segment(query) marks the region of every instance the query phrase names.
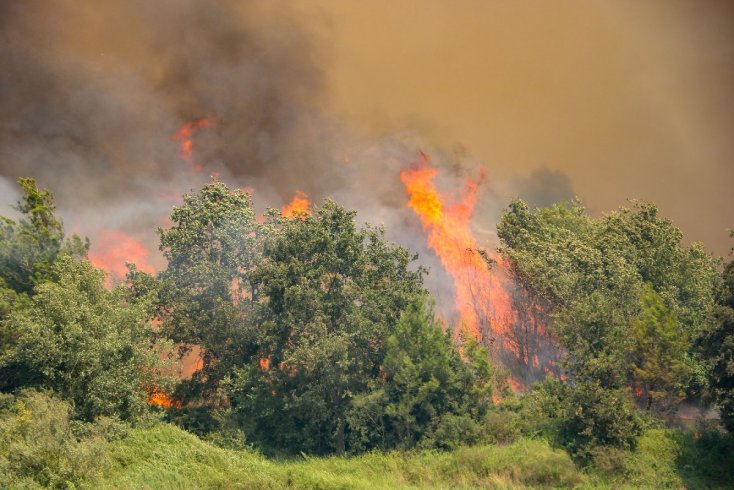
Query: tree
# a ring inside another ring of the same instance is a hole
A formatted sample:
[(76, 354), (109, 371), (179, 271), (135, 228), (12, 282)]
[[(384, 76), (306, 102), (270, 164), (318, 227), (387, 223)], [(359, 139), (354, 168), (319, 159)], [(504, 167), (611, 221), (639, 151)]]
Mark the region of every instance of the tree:
[[(629, 343), (634, 341), (633, 328), (643, 328), (646, 311), (653, 307), (645, 304), (646, 287), (655, 293), (678, 322), (681, 337), (688, 340), (685, 346), (676, 344), (677, 366), (691, 349), (690, 340), (707, 328), (712, 320), (714, 286), (717, 281), (716, 262), (698, 243), (686, 248), (680, 245), (682, 234), (669, 220), (660, 218), (654, 204), (641, 202), (598, 219), (589, 218), (578, 201), (532, 210), (523, 201), (515, 200), (502, 218), (497, 230), (506, 254), (522, 282), (550, 306), (553, 333), (566, 350), (565, 366), (578, 382), (593, 381), (613, 390), (632, 383), (636, 372), (629, 358), (629, 353), (654, 355), (653, 350)], [(646, 333), (666, 336), (671, 325), (658, 326)], [(677, 382), (684, 382), (688, 371), (679, 369)], [(678, 383), (666, 383), (666, 389), (678, 390)], [(640, 367), (644, 361), (638, 359), (636, 366)], [(647, 341), (638, 335), (637, 342)], [(648, 317), (647, 324), (657, 321)]]
[(58, 259), (50, 272), (57, 278), (55, 282), (47, 281), (37, 286), (29, 308), (11, 312), (6, 324), (17, 339), (15, 356), (29, 371), (29, 385), (55, 390), (63, 399), (73, 403), (74, 417), (85, 420), (92, 420), (100, 416), (114, 416), (126, 420), (134, 420), (146, 411), (147, 393), (154, 387), (166, 384), (159, 371), (162, 365), (152, 340), (153, 334), (148, 318), (149, 307), (143, 299), (133, 304), (125, 300), (125, 290), (121, 287), (109, 292), (104, 285), (104, 273), (96, 269), (86, 260), (77, 260), (67, 256)]
[(497, 229), (504, 251), (518, 280), (548, 308), (551, 334), (564, 350), (563, 363), (568, 381), (555, 387), (557, 401), (547, 405), (558, 409), (554, 416), (559, 441), (581, 459), (591, 458), (596, 445), (630, 447), (641, 428), (639, 417), (634, 412), (629, 392), (636, 394), (643, 406), (660, 414), (672, 411), (690, 386), (694, 373), (702, 371), (701, 360), (695, 355), (691, 339), (708, 329), (713, 319), (714, 293), (717, 282), (716, 262), (698, 243), (685, 248), (681, 245), (682, 233), (668, 220), (661, 218), (654, 204), (641, 202), (597, 219), (589, 217), (579, 201), (531, 210), (523, 201), (515, 200), (503, 215)]
[(449, 332), (445, 332), (423, 300), (418, 300), (404, 312), (394, 331), (387, 340), (381, 376), (373, 382), (373, 389), (354, 398), (348, 414), (353, 449), (381, 449), (425, 447), (451, 448), (460, 444), (476, 442), (481, 434), (481, 422), (491, 404), (491, 383), (492, 371), (486, 351), (471, 340), (465, 345), (463, 357)]
[(723, 273), (723, 284), (719, 291), (716, 313), (717, 322), (711, 330), (702, 333), (699, 343), (708, 368), (708, 380), (711, 397), (718, 406), (723, 425), (730, 433), (734, 433), (734, 258), (725, 265)]
[(665, 305), (662, 299), (648, 283), (642, 292), (643, 307), (641, 315), (631, 323), (631, 341), (628, 346), (632, 371), (631, 376), (631, 385), (636, 395), (642, 402), (645, 410), (653, 410), (659, 413), (669, 413), (685, 396), (685, 391), (694, 372), (688, 354), (690, 343), (687, 332), (681, 327), (676, 317)]
[(89, 245), (74, 234), (70, 240), (65, 239), (62, 222), (55, 215), (55, 208), (52, 195), (46, 190), (38, 189), (35, 180), (30, 178), (21, 178), (18, 182), (24, 193), (22, 200), (14, 207), (22, 215), (18, 222), (6, 217), (0, 217), (0, 277), (4, 286), (19, 294), (32, 294), (35, 285), (53, 276), (55, 259), (62, 254), (85, 257)]
[(55, 208), (52, 195), (46, 190), (40, 190), (33, 179), (24, 178), (17, 181), (25, 194), (14, 208), (21, 215), (18, 221), (5, 217), (0, 217), (0, 390), (9, 390), (23, 385), (28, 382), (31, 375), (27, 367), (21, 363), (15, 354), (17, 335), (8, 327), (6, 319), (12, 312), (27, 308), (38, 284), (48, 280), (54, 280), (57, 269), (55, 265), (59, 258), (65, 256), (85, 258), (89, 247), (88, 240), (84, 241), (74, 234), (70, 239), (65, 238), (62, 222), (55, 215)]
[(182, 387), (189, 397), (196, 397), (213, 402), (219, 383), (233, 367), (254, 354), (255, 321), (253, 315), (253, 303), (256, 293), (250, 282), (249, 277), (261, 252), (261, 234), (263, 227), (256, 222), (250, 196), (240, 191), (228, 189), (223, 183), (214, 181), (207, 185), (197, 194), (186, 195), (182, 206), (174, 208), (171, 216), (172, 226), (167, 229), (159, 229), (161, 250), (168, 261), (166, 269), (159, 276), (160, 315), (163, 321), (162, 332), (179, 345), (183, 351), (194, 345), (201, 347), (203, 354), (203, 368), (194, 375), (193, 382)]
[(233, 415), (251, 439), (266, 448), (320, 453), (345, 451), (348, 429), (346, 415), (353, 397), (369, 389), (371, 380), (379, 378), (385, 353), (385, 340), (395, 328), (404, 310), (420, 295), (424, 294), (421, 270), (414, 271), (408, 266), (415, 257), (404, 248), (385, 242), (382, 230), (369, 227), (358, 230), (354, 223), (355, 214), (327, 201), (312, 216), (278, 220), (278, 228), (266, 240), (263, 259), (251, 277), (258, 299), (257, 338), (258, 351), (248, 364), (236, 370), (228, 389)]

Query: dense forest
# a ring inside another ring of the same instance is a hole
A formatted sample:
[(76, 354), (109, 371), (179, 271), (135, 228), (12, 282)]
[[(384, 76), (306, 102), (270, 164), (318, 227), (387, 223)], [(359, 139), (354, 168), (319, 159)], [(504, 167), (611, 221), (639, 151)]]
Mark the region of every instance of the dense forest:
[[(300, 487), (596, 486), (725, 487), (734, 481), (734, 309), (734, 259), (712, 257), (701, 244), (684, 245), (683, 234), (650, 203), (642, 202), (593, 218), (577, 200), (534, 209), (519, 199), (510, 203), (497, 226), (501, 263), (527, 308), (542, 316), (555, 357), (542, 360), (548, 369), (522, 390), (512, 390), (513, 365), (506, 363), (491, 336), (475, 338), (445, 325), (424, 282), (428, 271), (418, 265), (414, 252), (387, 240), (383, 228), (358, 224), (355, 213), (328, 199), (310, 212), (287, 216), (275, 209), (258, 217), (248, 194), (214, 181), (184, 198), (158, 233), (166, 268), (152, 275), (129, 264), (126, 279), (113, 286), (88, 260), (89, 240), (66, 234), (49, 192), (38, 188), (33, 178), (19, 180), (23, 195), (12, 216), (0, 222), (0, 487)], [(195, 352), (199, 363), (189, 376), (179, 376), (180, 365)]]

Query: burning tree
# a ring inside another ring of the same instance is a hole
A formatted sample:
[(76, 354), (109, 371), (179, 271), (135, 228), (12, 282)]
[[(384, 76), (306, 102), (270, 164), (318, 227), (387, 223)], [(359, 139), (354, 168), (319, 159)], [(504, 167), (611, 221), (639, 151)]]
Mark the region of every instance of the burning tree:
[(476, 202), (478, 189), (483, 177), (477, 180), (467, 179), (461, 200), (452, 203), (440, 195), (433, 181), (439, 170), (431, 166), (429, 156), (419, 152), (419, 160), (401, 172), (400, 177), (409, 196), (408, 204), (418, 216), (427, 235), (427, 245), (434, 251), (453, 280), (455, 291), (455, 308), (459, 315), (458, 325), (454, 327), (459, 335), (467, 335), (484, 344), (512, 373), (510, 380), (516, 390), (520, 390), (529, 382), (542, 378), (556, 357), (554, 345), (545, 328), (543, 309), (524, 288), (515, 283), (512, 269), (503, 256), (481, 248), (471, 229), (471, 220)]

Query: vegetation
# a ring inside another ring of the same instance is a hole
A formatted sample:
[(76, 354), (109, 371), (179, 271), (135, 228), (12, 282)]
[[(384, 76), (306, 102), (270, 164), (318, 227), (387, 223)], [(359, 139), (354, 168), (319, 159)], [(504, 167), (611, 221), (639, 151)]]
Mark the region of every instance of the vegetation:
[[(55, 217), (52, 196), (24, 178), (19, 221), (4, 218), (0, 232), (0, 487), (111, 488), (172, 487), (316, 488), (517, 487), (720, 487), (734, 479), (734, 404), (734, 260), (723, 267), (699, 245), (681, 246), (682, 233), (646, 202), (594, 220), (576, 201), (533, 210), (520, 201), (513, 201), (498, 226), (503, 253), (531, 308), (540, 308), (563, 362), (550, 377), (522, 396), (505, 389), (505, 372), (484, 347), (453, 337), (436, 317), (413, 253), (385, 240), (382, 229), (355, 225), (355, 214), (328, 200), (308, 214), (288, 218), (271, 209), (263, 222), (256, 219), (249, 196), (213, 181), (173, 210), (170, 228), (159, 230), (167, 268), (156, 275), (142, 273), (131, 263), (126, 281), (112, 289), (105, 287), (104, 275), (86, 260), (88, 244), (77, 237), (65, 238), (61, 221)], [(687, 429), (674, 429), (675, 412), (683, 401), (713, 404), (722, 417)], [(172, 380), (168, 356), (195, 348), (203, 353), (203, 366), (188, 380)], [(165, 395), (166, 403), (148, 404), (154, 395)]]
[(639, 407), (654, 416), (670, 415), (687, 393), (696, 394), (705, 382), (699, 374), (705, 371), (705, 361), (695, 348), (694, 340), (710, 331), (714, 324), (715, 294), (720, 282), (716, 262), (698, 243), (686, 248), (681, 245), (682, 233), (667, 220), (660, 218), (654, 204), (639, 203), (598, 219), (589, 218), (579, 202), (563, 203), (531, 211), (523, 201), (513, 201), (498, 226), (498, 233), (517, 277), (551, 313), (551, 330), (564, 352), (563, 365), (570, 380), (552, 391), (561, 406), (557, 414), (565, 445), (585, 461), (599, 445), (630, 448), (643, 427), (640, 415), (626, 399), (635, 398)]
[(318, 453), (345, 452), (349, 427), (345, 418), (353, 397), (365, 393), (380, 377), (385, 355), (385, 341), (398, 322), (403, 311), (424, 292), (421, 283), (421, 272), (412, 272), (407, 268), (412, 258), (407, 250), (385, 242), (379, 229), (356, 230), (353, 214), (331, 202), (327, 202), (310, 217), (283, 220), (265, 243), (262, 260), (252, 276), (258, 310), (252, 354), (234, 373), (227, 387), (233, 416), (261, 447)]
[(729, 432), (734, 433), (734, 258), (725, 265), (723, 276), (723, 285), (719, 293), (716, 312), (717, 323), (710, 331), (704, 332), (700, 342), (704, 358), (708, 364), (708, 379), (711, 396), (718, 406), (720, 411), (722, 422)]

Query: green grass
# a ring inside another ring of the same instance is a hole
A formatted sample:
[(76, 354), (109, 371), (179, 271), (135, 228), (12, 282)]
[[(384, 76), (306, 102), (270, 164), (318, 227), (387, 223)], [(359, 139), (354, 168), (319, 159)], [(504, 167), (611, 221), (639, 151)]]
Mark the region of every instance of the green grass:
[(96, 478), (87, 481), (85, 486), (104, 489), (229, 488), (265, 489), (280, 488), (351, 489), (440, 488), (734, 488), (734, 454), (725, 439), (680, 430), (659, 429), (648, 431), (639, 440), (634, 452), (612, 451), (602, 455), (600, 466), (584, 471), (575, 466), (567, 453), (550, 447), (544, 440), (521, 439), (511, 444), (460, 448), (450, 452), (412, 452), (372, 453), (350, 458), (326, 457), (307, 457), (284, 461), (268, 459), (252, 451), (219, 448), (169, 424), (160, 424), (150, 428), (133, 430), (125, 437), (110, 444), (106, 449), (106, 460)]
[(552, 449), (544, 441), (522, 440), (509, 445), (463, 448), (452, 452), (390, 453), (373, 453), (351, 458), (308, 458), (295, 461), (272, 461), (252, 452), (229, 450), (215, 447), (171, 425), (159, 425), (150, 429), (139, 429), (109, 446), (108, 461), (100, 479), (89, 483), (93, 488), (287, 488), (349, 489), (436, 488), (523, 488), (574, 487), (586, 481), (565, 452)]
[(355, 457), (302, 457), (289, 460), (268, 459), (251, 450), (223, 449), (167, 423), (149, 420), (149, 426), (134, 429), (113, 419), (101, 419), (92, 425), (71, 421), (68, 405), (42, 393), (27, 391), (18, 396), (0, 395), (0, 488), (52, 488), (135, 489), (240, 488), (253, 489), (286, 488), (347, 489), (439, 488), (734, 488), (734, 439), (724, 436), (715, 426), (699, 427), (695, 430), (650, 429), (638, 439), (635, 450), (630, 452), (606, 447), (593, 452), (593, 465), (585, 469), (577, 467), (566, 452), (551, 447), (545, 440), (521, 438), (510, 444), (464, 447), (448, 452), (428, 451), (371, 453)]

